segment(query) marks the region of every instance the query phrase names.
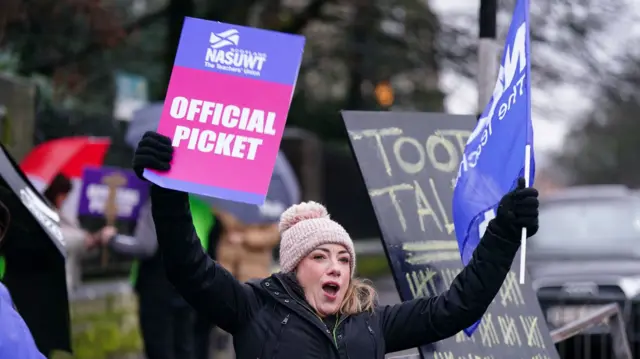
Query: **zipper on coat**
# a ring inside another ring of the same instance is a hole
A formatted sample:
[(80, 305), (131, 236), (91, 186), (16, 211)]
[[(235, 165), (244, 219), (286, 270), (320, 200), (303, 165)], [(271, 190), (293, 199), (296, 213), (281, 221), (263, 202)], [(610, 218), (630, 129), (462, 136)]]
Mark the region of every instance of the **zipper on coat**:
[(370, 334), (372, 338), (374, 349), (374, 358), (378, 358), (377, 344), (375, 334), (369, 323), (367, 321), (367, 327)]
[(338, 343), (336, 337), (336, 331), (341, 323), (343, 322), (346, 317), (346, 316), (342, 317), (339, 317), (338, 320), (337, 320), (332, 332), (333, 336), (334, 343), (336, 347), (337, 348), (339, 349)]
[[(283, 283), (279, 278), (275, 277), (275, 279), (280, 283), (283, 288), (292, 299), (316, 317), (323, 325), (326, 329), (328, 334), (330, 333), (328, 327), (317, 313), (317, 312), (313, 311), (310, 307), (306, 302), (302, 302), (298, 300), (296, 296), (292, 294), (286, 284)], [(335, 331), (338, 326), (342, 321), (349, 316), (344, 316), (343, 318), (339, 318), (339, 320), (335, 326), (333, 332), (333, 340), (337, 351), (339, 352), (336, 338), (335, 337)]]
[[(339, 325), (349, 316), (347, 315), (344, 316), (339, 318), (334, 328), (333, 333), (334, 342), (336, 346), (336, 349), (338, 353), (338, 355), (340, 355), (340, 351), (339, 346), (336, 339), (336, 331), (339, 327)], [(345, 340), (343, 341), (344, 345), (344, 349), (347, 359), (350, 359), (348, 345), (348, 341), (347, 343), (346, 338), (344, 338)]]
[(275, 279), (279, 281), (282, 286), (289, 296), (291, 298), (308, 311), (316, 317), (322, 321), (320, 317), (307, 305), (309, 304), (304, 303), (297, 299), (297, 297), (290, 292), (288, 288), (280, 279), (276, 277)]
[(285, 325), (287, 324), (290, 316), (290, 314), (287, 314), (285, 318), (281, 321), (281, 326), (278, 334), (276, 338), (276, 346), (274, 350), (273, 359), (275, 359), (278, 353), (279, 347), (281, 341), (281, 337), (284, 330)]

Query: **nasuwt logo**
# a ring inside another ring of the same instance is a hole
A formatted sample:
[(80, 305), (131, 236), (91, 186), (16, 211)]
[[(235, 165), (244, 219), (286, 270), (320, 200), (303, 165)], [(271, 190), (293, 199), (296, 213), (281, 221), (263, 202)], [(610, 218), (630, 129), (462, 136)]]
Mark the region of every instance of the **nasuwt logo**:
[(211, 47), (214, 49), (219, 49), (231, 45), (238, 46), (239, 40), (239, 36), (238, 31), (234, 29), (231, 29), (218, 34), (211, 33), (210, 39)]
[(240, 38), (239, 30), (231, 29), (218, 33), (211, 33), (209, 41), (210, 45), (207, 49), (205, 59), (205, 67), (221, 70), (226, 72), (239, 73), (259, 77), (267, 60), (267, 54), (239, 48)]
[[(469, 169), (476, 166), (484, 148), (493, 133), (493, 121), (495, 117), (501, 122), (511, 110), (518, 100), (524, 94), (527, 59), (526, 47), (527, 25), (524, 21), (518, 28), (512, 42), (506, 46), (503, 60), (499, 68), (498, 78), (496, 82), (491, 100), (489, 104), (489, 110), (485, 112), (478, 122), (477, 126), (469, 137), (467, 143), (467, 147), (459, 168), (458, 177)], [(496, 116), (496, 108), (498, 112)]]

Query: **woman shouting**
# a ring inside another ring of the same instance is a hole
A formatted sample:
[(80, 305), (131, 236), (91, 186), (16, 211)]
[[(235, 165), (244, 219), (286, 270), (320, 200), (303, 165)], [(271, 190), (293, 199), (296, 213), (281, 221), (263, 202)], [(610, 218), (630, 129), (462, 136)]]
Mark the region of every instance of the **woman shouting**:
[[(491, 221), (470, 262), (455, 279), (448, 290), (437, 296), (420, 298), (390, 306), (376, 305), (374, 288), (353, 276), (356, 265), (356, 257), (352, 240), (342, 226), (330, 218), (325, 208), (318, 203), (308, 202), (292, 206), (281, 217), (280, 272), (265, 279), (241, 283), (204, 253), (192, 224), (187, 193), (166, 189), (153, 185), (151, 189), (152, 210), (159, 244), (168, 278), (187, 301), (202, 315), (233, 336), (237, 359), (264, 359), (281, 358), (382, 359), (386, 353), (413, 348), (447, 338), (470, 326), (482, 317), (503, 283), (519, 247), (522, 227), (531, 236), (538, 230), (538, 192), (532, 188), (526, 188), (521, 184), (517, 189), (504, 196), (498, 208), (496, 218)], [(134, 157), (134, 169), (140, 177), (145, 168), (161, 171), (170, 170), (173, 151), (170, 138), (148, 131), (140, 141)], [(210, 173), (211, 176), (224, 176), (224, 173)]]

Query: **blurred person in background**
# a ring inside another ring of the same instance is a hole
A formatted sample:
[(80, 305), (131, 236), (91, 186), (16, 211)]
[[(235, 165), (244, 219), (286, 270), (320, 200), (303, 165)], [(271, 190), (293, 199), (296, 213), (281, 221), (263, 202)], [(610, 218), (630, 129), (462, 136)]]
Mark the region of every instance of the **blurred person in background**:
[(271, 275), (273, 260), (273, 249), (278, 245), (280, 238), (277, 223), (259, 224), (248, 225), (243, 223), (232, 215), (228, 213), (213, 209), (222, 224), (222, 231), (219, 242), (216, 259), (221, 265), (236, 277), (239, 281), (244, 282), (253, 279), (262, 279)]
[(64, 203), (72, 189), (73, 184), (69, 178), (59, 173), (48, 186), (43, 193), (44, 197), (54, 206), (60, 216), (60, 227), (65, 239), (67, 254), (68, 254), (66, 263), (67, 283), (69, 290), (72, 290), (79, 285), (81, 278), (81, 256), (88, 250), (93, 248), (99, 244), (99, 239), (102, 231), (110, 232), (111, 228), (106, 227), (96, 233), (90, 233), (81, 228), (76, 219), (65, 216), (61, 209)]

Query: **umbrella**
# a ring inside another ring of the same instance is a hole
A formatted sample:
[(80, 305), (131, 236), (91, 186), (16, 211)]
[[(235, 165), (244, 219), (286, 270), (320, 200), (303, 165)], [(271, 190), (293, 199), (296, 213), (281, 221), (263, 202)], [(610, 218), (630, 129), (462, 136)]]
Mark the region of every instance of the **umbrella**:
[(101, 166), (111, 142), (109, 138), (85, 137), (66, 137), (42, 143), (31, 151), (20, 164), (21, 168), (38, 191), (42, 193), (57, 174), (62, 173), (72, 181), (73, 187), (62, 207), (61, 212), (70, 218), (74, 218), (76, 214), (81, 186), (81, 179), (83, 168), (87, 166)]
[(0, 145), (0, 199), (10, 212), (9, 228), (2, 244), (2, 255), (6, 260), (7, 266), (3, 281), (9, 290), (18, 309), (32, 333), (39, 350), (43, 353), (47, 354), (54, 350), (70, 351), (70, 324), (68, 294), (66, 283), (64, 253), (64, 240), (60, 231), (58, 215), (32, 185), (4, 147)]
[(111, 143), (110, 139), (106, 138), (86, 137), (65, 137), (42, 143), (33, 149), (25, 158), (20, 165), (21, 168), (27, 176), (48, 185), (56, 175), (62, 174), (69, 178), (81, 177), (84, 166), (98, 166), (102, 165), (105, 155)]
[(133, 113), (132, 119), (129, 124), (125, 138), (125, 142), (130, 146), (135, 149), (138, 143), (145, 132), (156, 130), (158, 126), (163, 108), (163, 102), (157, 102), (149, 105), (138, 110)]
[(281, 214), (290, 206), (300, 201), (300, 188), (295, 174), (289, 162), (283, 152), (279, 151), (275, 164), (267, 195), (263, 205), (254, 205), (226, 200), (210, 197), (198, 196), (211, 205), (214, 209), (225, 212), (232, 215), (244, 224), (268, 224), (277, 222)]

